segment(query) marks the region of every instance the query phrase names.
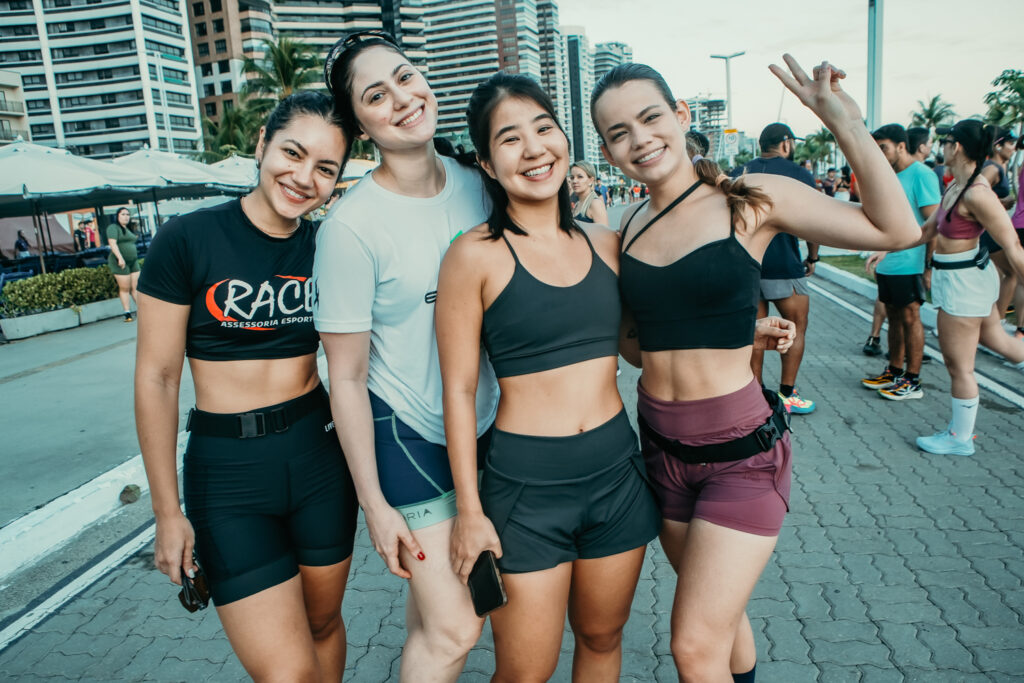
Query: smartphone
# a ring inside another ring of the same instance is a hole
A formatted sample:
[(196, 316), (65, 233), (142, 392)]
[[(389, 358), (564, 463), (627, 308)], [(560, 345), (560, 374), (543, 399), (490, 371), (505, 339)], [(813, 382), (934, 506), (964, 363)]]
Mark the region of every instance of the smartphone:
[(486, 550), (480, 554), (471, 571), (468, 580), (468, 585), (476, 614), (481, 617), (507, 604), (507, 596), (497, 564), (494, 551)]

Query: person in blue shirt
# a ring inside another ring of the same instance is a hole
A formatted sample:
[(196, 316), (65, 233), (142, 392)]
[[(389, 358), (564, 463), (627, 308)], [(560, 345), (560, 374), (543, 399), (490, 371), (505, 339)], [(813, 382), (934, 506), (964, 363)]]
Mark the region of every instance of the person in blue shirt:
[[(861, 383), (866, 387), (878, 390), (882, 397), (892, 400), (917, 399), (923, 397), (920, 375), (924, 344), (924, 331), (920, 316), (920, 306), (930, 285), (930, 271), (926, 271), (925, 262), (932, 245), (922, 244), (909, 249), (893, 252), (874, 252), (865, 264), (869, 271), (874, 268), (880, 302), (885, 305), (888, 319), (889, 364), (880, 375), (864, 378)], [(942, 198), (936, 176), (928, 167), (913, 158), (908, 150), (908, 135), (903, 126), (894, 123), (883, 126), (872, 133), (883, 154), (893, 167), (920, 226), (935, 211)]]

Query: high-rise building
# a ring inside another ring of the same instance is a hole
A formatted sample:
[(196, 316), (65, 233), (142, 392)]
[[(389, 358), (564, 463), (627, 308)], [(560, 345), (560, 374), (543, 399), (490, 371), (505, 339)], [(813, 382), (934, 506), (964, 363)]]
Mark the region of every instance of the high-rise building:
[(438, 101), (439, 111), (438, 134), (462, 143), (469, 143), (465, 115), (470, 96), (475, 87), (498, 70), (499, 56), (496, 22), (496, 0), (422, 0), (426, 27), (426, 46), (429, 69), (428, 77)]
[(539, 28), (538, 19), (538, 0), (495, 0), (499, 59), (499, 68), (509, 73), (517, 73), (530, 76), (539, 82), (542, 78)]
[(566, 128), (571, 140), (571, 133), (568, 129), (571, 109), (568, 84), (569, 80), (565, 56), (565, 46), (559, 27), (559, 12), (556, 0), (537, 0), (537, 9), (541, 73), (541, 84), (555, 102), (558, 118)]
[(66, 147), (85, 156), (105, 157), (124, 153), (144, 146), (189, 153), (197, 148), (201, 134), (192, 56), (188, 38), (186, 8), (181, 0), (9, 0), (0, 4), (0, 67), (18, 72), (22, 78), (31, 133), (35, 142)]
[(633, 61), (633, 51), (631, 46), (620, 42), (596, 43), (594, 50), (594, 77), (595, 83), (615, 66)]
[(568, 119), (565, 124), (571, 135), (572, 151), (574, 160), (588, 160), (595, 163), (599, 158), (600, 140), (591, 121), (589, 103), (594, 84), (593, 54), (584, 29), (578, 26), (562, 26), (561, 30), (565, 46), (570, 108)]
[[(410, 60), (422, 68), (426, 66), (421, 0), (197, 0), (190, 2), (189, 8), (199, 89), (203, 114), (215, 121), (225, 108), (237, 105), (240, 90), (246, 79), (242, 69), (244, 57), (258, 59), (264, 56), (265, 41), (285, 37), (301, 41), (323, 56), (343, 34), (360, 29), (383, 29), (396, 36)], [(323, 83), (315, 83), (311, 87), (323, 87)]]
[(30, 140), (30, 133), (23, 92), (21, 75), (11, 71), (0, 71), (0, 144), (13, 141), (20, 137), (24, 140)]
[(726, 101), (722, 99), (714, 99), (698, 96), (685, 99), (691, 113), (691, 127), (695, 128), (706, 135), (709, 139), (710, 144), (709, 157), (713, 159), (719, 157), (722, 132), (725, 126)]

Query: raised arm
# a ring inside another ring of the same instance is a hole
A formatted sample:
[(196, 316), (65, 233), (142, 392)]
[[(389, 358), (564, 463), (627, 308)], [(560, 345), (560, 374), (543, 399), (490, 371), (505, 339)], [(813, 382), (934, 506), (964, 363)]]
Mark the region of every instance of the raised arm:
[(773, 207), (765, 221), (765, 225), (793, 234), (813, 243), (853, 249), (903, 249), (916, 240), (920, 232), (902, 188), (891, 167), (864, 126), (858, 106), (839, 86), (846, 73), (825, 62), (813, 69), (813, 77), (808, 75), (788, 53), (784, 58), (790, 73), (774, 64), (769, 68), (801, 102), (815, 113), (833, 134), (857, 177), (861, 203), (857, 205), (832, 199), (788, 178), (758, 174), (749, 175), (747, 182), (762, 186), (772, 198)]
[(196, 570), (192, 558), (195, 536), (191, 525), (184, 515), (180, 505), (176, 459), (179, 390), (190, 306), (171, 303), (140, 293), (138, 297), (139, 316), (134, 384), (136, 429), (149, 485), (156, 524), (155, 565), (176, 584), (181, 584), (180, 568), (190, 571)]
[(476, 254), (483, 246), (478, 230), (461, 237), (450, 247), (441, 266), (435, 312), (436, 331), (443, 388), (443, 406), (446, 440), (456, 494), (457, 514), (452, 534), (451, 555), (453, 570), (465, 582), (479, 554), (486, 549), (493, 550), (499, 558), (502, 554), (499, 540), (493, 525), (484, 514), (479, 494), (477, 472), (477, 431), (476, 394), (478, 385), (483, 307), (482, 302), (483, 272)]

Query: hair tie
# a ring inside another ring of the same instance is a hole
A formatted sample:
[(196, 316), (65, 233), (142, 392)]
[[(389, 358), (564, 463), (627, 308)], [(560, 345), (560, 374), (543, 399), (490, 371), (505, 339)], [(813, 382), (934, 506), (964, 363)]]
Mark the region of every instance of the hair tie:
[(692, 163), (695, 163), (703, 159), (704, 159), (703, 155), (699, 154), (695, 154), (692, 158)]

